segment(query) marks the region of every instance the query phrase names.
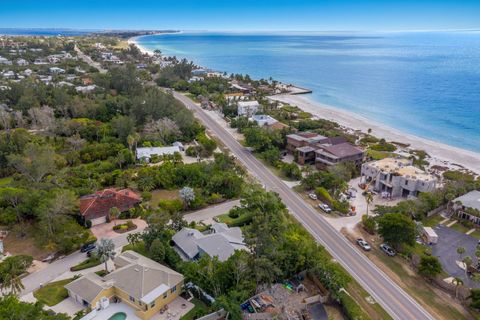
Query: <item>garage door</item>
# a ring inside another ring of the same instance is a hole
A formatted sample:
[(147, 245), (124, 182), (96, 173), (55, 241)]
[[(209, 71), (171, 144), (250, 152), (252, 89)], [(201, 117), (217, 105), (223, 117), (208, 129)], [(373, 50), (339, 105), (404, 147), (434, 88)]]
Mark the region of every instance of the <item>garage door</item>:
[(106, 223), (106, 217), (101, 217), (99, 218), (93, 219), (91, 220), (92, 224), (92, 226), (98, 225), (99, 224)]

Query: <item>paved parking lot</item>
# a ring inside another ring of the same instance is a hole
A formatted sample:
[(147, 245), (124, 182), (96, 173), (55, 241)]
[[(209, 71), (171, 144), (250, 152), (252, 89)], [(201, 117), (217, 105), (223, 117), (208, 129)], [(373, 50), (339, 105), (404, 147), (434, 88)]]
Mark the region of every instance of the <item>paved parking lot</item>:
[(478, 239), (442, 225), (438, 225), (433, 227), (439, 238), (438, 243), (432, 246), (432, 254), (438, 257), (445, 271), (453, 277), (458, 277), (464, 280), (465, 285), (473, 287), (480, 288), (480, 283), (473, 281), (470, 279), (465, 280), (465, 271), (459, 267), (456, 262), (460, 258), (457, 252), (457, 247), (464, 247), (466, 251), (463, 257), (468, 256), (472, 257), (475, 264), (477, 260), (475, 256), (476, 247), (478, 243)]

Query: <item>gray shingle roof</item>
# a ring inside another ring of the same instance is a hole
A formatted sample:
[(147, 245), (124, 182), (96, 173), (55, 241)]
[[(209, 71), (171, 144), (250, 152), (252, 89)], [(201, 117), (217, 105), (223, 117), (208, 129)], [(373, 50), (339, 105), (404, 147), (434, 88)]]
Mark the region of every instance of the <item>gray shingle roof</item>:
[(463, 206), (480, 210), (480, 191), (475, 190), (466, 194), (455, 199), (454, 202), (460, 201), (461, 202)]

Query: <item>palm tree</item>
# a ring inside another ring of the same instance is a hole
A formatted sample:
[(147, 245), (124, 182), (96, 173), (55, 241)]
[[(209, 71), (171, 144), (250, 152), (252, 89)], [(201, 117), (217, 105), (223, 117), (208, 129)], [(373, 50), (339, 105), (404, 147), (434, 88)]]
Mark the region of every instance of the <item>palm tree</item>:
[(455, 286), (455, 296), (458, 300), (458, 290), (459, 286), (463, 285), (464, 283), (462, 279), (457, 277), (456, 277), (452, 280), (452, 284), (456, 285)]
[(471, 257), (469, 256), (465, 256), (467, 257), (464, 257), (462, 261), (463, 261), (465, 268), (465, 276), (467, 280), (468, 274), (468, 270), (471, 265), (472, 265), (472, 261), (473, 262)]
[(365, 196), (366, 204), (367, 202), (366, 213), (366, 214), (368, 218), (369, 210), (369, 206), (370, 204), (373, 200), (373, 194), (371, 192), (367, 192)]
[(462, 257), (465, 252), (465, 248), (463, 247), (459, 247), (457, 248), (457, 252), (459, 255), (459, 259), (462, 260)]
[(105, 264), (105, 271), (108, 272), (108, 268), (107, 263), (110, 260), (114, 258), (115, 254), (114, 250), (115, 246), (112, 240), (110, 239), (101, 239), (96, 248), (95, 253), (101, 262)]
[(0, 288), (2, 291), (7, 290), (11, 293), (15, 295), (21, 292), (22, 289), (24, 289), (24, 286), (19, 275), (19, 271), (23, 268), (18, 264), (17, 260), (8, 260), (4, 262), (4, 265), (0, 277), (1, 279)]

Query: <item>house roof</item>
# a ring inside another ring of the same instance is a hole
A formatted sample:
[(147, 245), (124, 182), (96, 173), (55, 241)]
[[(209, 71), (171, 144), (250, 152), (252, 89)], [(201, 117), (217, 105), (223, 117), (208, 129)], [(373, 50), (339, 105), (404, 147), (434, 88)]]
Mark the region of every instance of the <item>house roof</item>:
[(319, 153), (323, 153), (325, 152), (330, 154), (337, 158), (342, 158), (349, 157), (355, 155), (362, 154), (363, 152), (364, 151), (356, 147), (349, 143), (341, 143), (339, 144), (323, 147), (315, 152)]
[(127, 210), (141, 202), (141, 196), (129, 189), (116, 190), (112, 188), (110, 189), (105, 189), (94, 194), (87, 195), (80, 198), (80, 211), (81, 215), (88, 219), (94, 219), (108, 215), (111, 208), (116, 207), (122, 212)]
[(459, 197), (454, 200), (454, 202), (460, 201), (461, 202), (463, 206), (480, 210), (480, 191), (474, 190), (470, 192)]
[(147, 159), (151, 158), (152, 155), (156, 155), (160, 156), (168, 154), (173, 154), (176, 152), (180, 152), (180, 149), (178, 145), (173, 145), (175, 146), (161, 147), (147, 147), (137, 148), (136, 152), (137, 156), (137, 159), (147, 158)]
[(201, 234), (197, 229), (184, 228), (175, 234), (172, 239), (175, 243), (189, 259), (194, 259), (199, 254), (200, 250), (212, 257), (216, 256), (221, 261), (225, 261), (233, 254), (235, 250), (239, 250), (246, 249), (241, 229), (237, 227), (229, 228), (226, 224), (220, 223), (216, 223), (211, 226), (213, 233), (209, 234)]
[(166, 291), (175, 286), (183, 280), (183, 275), (175, 271), (133, 251), (125, 251), (113, 261), (119, 268), (104, 277), (105, 281), (112, 281), (114, 286), (138, 300), (140, 300), (145, 303), (150, 303)]
[(90, 303), (105, 289), (110, 288), (110, 284), (104, 282), (101, 277), (94, 273), (89, 273), (84, 276), (73, 281), (64, 286), (65, 288), (70, 291), (81, 297), (86, 301)]
[(152, 302), (161, 295), (168, 290), (179, 284), (185, 278), (181, 274), (133, 251), (128, 250), (119, 255), (114, 261), (117, 269), (109, 274), (102, 278), (94, 273), (90, 273), (66, 285), (65, 288), (79, 296), (86, 301), (90, 303), (104, 290), (112, 286), (123, 291), (130, 296), (147, 304)]

